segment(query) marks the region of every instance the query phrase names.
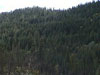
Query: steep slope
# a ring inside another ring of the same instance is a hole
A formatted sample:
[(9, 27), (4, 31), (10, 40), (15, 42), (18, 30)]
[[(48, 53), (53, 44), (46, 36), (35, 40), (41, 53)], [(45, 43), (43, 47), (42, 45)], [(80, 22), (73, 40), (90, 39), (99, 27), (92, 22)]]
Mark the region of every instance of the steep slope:
[(3, 75), (19, 75), (23, 74), (42, 75), (99, 75), (100, 73), (100, 3), (99, 1), (97, 2), (88, 3), (84, 5), (80, 5), (67, 10), (54, 10), (43, 8), (35, 7), (31, 8), (19, 9), (11, 12), (5, 13), (0, 14), (0, 74)]

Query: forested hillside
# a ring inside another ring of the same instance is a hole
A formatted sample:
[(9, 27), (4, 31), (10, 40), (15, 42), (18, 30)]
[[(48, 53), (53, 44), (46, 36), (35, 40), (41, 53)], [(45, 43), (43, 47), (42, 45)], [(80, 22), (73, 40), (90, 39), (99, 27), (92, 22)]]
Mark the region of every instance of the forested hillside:
[(0, 75), (100, 75), (100, 2), (98, 1), (96, 2), (88, 3), (83, 5), (79, 5), (70, 9), (66, 10), (55, 10), (37, 7), (21, 9), (18, 9), (14, 11), (2, 13), (0, 15)]

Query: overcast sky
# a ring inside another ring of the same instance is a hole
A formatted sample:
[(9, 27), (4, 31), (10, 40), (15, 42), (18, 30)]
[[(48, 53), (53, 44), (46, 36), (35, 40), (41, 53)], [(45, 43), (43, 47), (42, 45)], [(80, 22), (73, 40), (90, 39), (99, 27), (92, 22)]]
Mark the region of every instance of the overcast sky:
[(73, 6), (77, 6), (79, 4), (84, 4), (84, 3), (92, 1), (93, 0), (0, 0), (0, 12), (10, 11), (15, 9), (29, 7), (37, 6), (51, 8), (60, 9), (58, 8), (63, 9), (67, 9), (72, 7)]

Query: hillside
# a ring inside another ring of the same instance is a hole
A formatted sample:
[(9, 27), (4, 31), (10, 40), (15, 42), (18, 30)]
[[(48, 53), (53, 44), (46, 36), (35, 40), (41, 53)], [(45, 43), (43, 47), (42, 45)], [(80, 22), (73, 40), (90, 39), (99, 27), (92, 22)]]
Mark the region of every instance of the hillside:
[(100, 75), (100, 0), (96, 2), (88, 3), (83, 5), (79, 5), (70, 9), (66, 10), (54, 10), (43, 8), (37, 7), (21, 9), (18, 9), (14, 11), (1, 13), (0, 16), (0, 75)]

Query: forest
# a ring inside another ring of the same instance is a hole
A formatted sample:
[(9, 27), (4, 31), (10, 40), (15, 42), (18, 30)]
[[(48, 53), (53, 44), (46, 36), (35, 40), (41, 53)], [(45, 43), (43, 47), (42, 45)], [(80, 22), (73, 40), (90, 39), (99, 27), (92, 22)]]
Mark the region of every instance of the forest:
[(21, 9), (17, 9), (13, 11), (9, 12), (4, 12), (0, 14), (0, 75), (100, 75), (100, 1), (95, 1), (84, 4), (81, 4), (75, 7), (70, 8), (67, 10), (59, 10), (36, 7), (29, 8), (29, 7)]

